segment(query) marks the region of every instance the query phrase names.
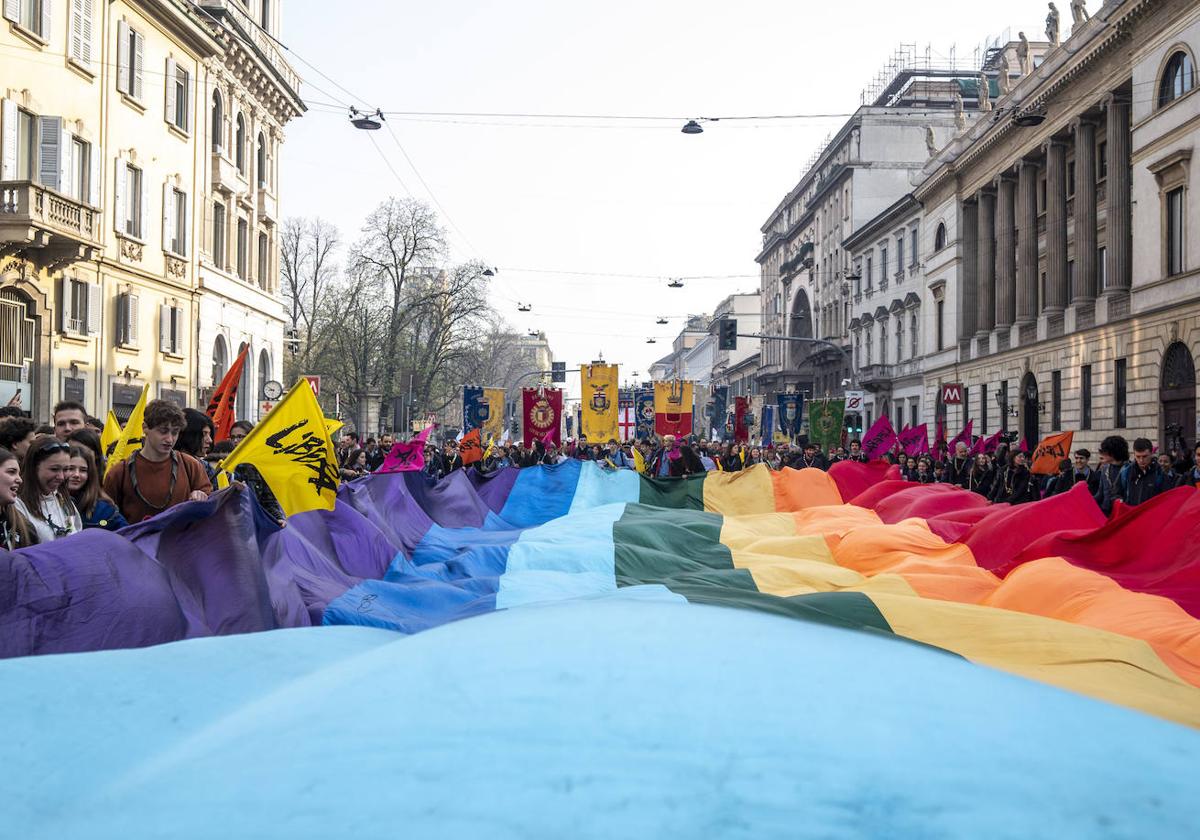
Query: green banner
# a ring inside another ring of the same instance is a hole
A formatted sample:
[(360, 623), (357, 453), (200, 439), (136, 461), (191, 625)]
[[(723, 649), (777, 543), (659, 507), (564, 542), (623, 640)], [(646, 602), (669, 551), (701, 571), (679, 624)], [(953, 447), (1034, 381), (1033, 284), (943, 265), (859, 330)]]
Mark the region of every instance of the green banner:
[(823, 450), (828, 450), (841, 444), (843, 420), (845, 407), (845, 401), (841, 399), (813, 400), (808, 403), (809, 419), (809, 437)]

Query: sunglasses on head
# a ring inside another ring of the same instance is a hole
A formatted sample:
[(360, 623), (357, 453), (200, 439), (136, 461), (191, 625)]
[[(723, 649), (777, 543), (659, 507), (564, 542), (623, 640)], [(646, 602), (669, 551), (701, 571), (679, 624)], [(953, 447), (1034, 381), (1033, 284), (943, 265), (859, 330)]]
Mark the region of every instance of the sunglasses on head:
[(58, 442), (50, 443), (42, 447), (39, 451), (51, 453), (59, 451), (70, 451), (70, 446), (68, 443), (57, 441)]

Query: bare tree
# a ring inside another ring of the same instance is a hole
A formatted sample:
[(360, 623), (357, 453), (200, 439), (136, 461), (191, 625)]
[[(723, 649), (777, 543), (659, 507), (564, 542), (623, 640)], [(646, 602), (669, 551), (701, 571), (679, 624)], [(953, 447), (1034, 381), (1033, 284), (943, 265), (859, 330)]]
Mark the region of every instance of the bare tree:
[(338, 274), (335, 258), (340, 242), (340, 235), (336, 227), (319, 218), (305, 219), (292, 217), (284, 221), (281, 231), (280, 254), (284, 296), (288, 307), (292, 327), (301, 332), (301, 355), (296, 361), (302, 371), (311, 371), (314, 358), (320, 356), (325, 342), (330, 313), (325, 303)]
[(356, 278), (367, 282), (376, 293), (386, 296), (387, 303), (385, 323), (384, 364), (381, 387), (386, 405), (397, 392), (397, 372), (401, 365), (401, 333), (408, 319), (406, 309), (413, 301), (406, 293), (408, 285), (417, 272), (435, 267), (443, 258), (446, 248), (444, 232), (431, 208), (418, 200), (390, 198), (378, 206), (368, 217), (350, 256), (350, 267)]

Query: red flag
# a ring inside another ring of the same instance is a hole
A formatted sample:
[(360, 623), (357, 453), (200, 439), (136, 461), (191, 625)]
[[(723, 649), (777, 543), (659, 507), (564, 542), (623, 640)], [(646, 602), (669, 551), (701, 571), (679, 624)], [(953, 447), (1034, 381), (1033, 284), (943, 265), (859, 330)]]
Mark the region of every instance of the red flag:
[(1003, 435), (1003, 431), (998, 431), (983, 442), (982, 451), (985, 454), (993, 454), (999, 446)]
[(532, 447), (535, 440), (549, 441), (557, 446), (561, 445), (560, 423), (562, 410), (562, 393), (561, 389), (541, 388), (524, 388), (522, 392), (523, 418), (523, 442), (525, 447)]
[(1069, 459), (1073, 437), (1073, 431), (1067, 431), (1062, 433), (1051, 435), (1043, 439), (1039, 444), (1033, 455), (1030, 470), (1032, 474), (1049, 475), (1058, 474), (1060, 462), (1065, 459)]
[(969, 449), (972, 444), (973, 419), (967, 421), (967, 423), (963, 430), (950, 441), (948, 446), (950, 455), (954, 454), (958, 442), (966, 443)]
[(915, 457), (928, 452), (927, 425), (921, 424), (915, 427), (910, 428), (906, 426), (897, 437), (900, 445), (906, 455)]
[(212, 394), (206, 413), (213, 422), (214, 428), (213, 442), (217, 442), (228, 439), (233, 425), (236, 420), (236, 398), (249, 347), (247, 344), (241, 351)]
[(458, 442), (459, 454), (465, 467), (482, 460), (483, 454), (480, 428), (474, 428), (465, 434)]
[(425, 465), (424, 456), (424, 450), (427, 438), (434, 426), (430, 425), (411, 441), (395, 443), (376, 473), (390, 473), (423, 470)]
[(748, 441), (749, 433), (746, 423), (746, 416), (749, 411), (749, 399), (744, 396), (736, 396), (735, 402), (734, 438), (736, 442), (744, 443)]
[(889, 418), (886, 414), (880, 416), (865, 434), (862, 443), (862, 452), (872, 459), (882, 457), (897, 443), (897, 436)]

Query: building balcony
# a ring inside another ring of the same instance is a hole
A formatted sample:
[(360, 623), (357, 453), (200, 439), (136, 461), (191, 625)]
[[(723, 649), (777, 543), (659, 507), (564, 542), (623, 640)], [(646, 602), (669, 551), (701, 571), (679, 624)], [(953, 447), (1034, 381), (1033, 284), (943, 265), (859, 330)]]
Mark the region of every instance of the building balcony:
[(874, 392), (891, 389), (892, 384), (895, 380), (921, 375), (923, 371), (922, 362), (918, 359), (908, 359), (895, 364), (874, 364), (863, 366), (858, 370), (858, 384), (865, 389)]
[(248, 191), (248, 183), (244, 174), (239, 171), (233, 161), (225, 156), (222, 151), (213, 151), (212, 156), (212, 186), (214, 190), (221, 191), (232, 195), (236, 195)]
[(240, 3), (229, 0), (198, 0), (198, 5), (217, 17), (224, 17), (245, 41), (252, 47), (259, 58), (294, 95), (299, 96), (300, 88), (300, 78), (285, 59), (282, 52), (273, 40), (254, 22)]
[(257, 192), (257, 211), (260, 218), (268, 221), (274, 224), (278, 222), (278, 201), (274, 194), (270, 192), (264, 187), (260, 187)]
[(100, 236), (101, 212), (81, 202), (29, 181), (0, 183), (0, 251), (27, 251), (46, 267), (55, 267), (81, 260), (91, 260), (101, 247)]

